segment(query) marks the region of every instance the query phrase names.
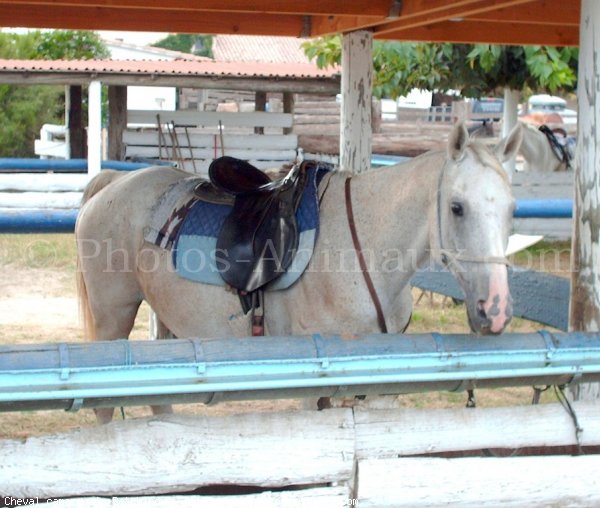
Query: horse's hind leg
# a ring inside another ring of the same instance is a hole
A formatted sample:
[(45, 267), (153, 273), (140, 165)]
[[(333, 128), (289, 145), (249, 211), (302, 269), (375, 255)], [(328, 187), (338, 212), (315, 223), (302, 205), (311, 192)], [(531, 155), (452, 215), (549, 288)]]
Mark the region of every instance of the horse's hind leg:
[[(133, 299), (128, 302), (118, 301), (106, 302), (102, 305), (91, 305), (91, 311), (94, 319), (95, 337), (99, 340), (127, 339), (134, 325), (135, 319), (142, 299)], [(95, 412), (98, 423), (102, 424), (109, 423), (113, 418), (114, 408), (95, 408)]]
[[(149, 319), (150, 323), (150, 340), (157, 340), (177, 338), (159, 319), (155, 312), (151, 310)], [(173, 412), (173, 408), (169, 403), (164, 405), (150, 405), (153, 415), (172, 414)]]

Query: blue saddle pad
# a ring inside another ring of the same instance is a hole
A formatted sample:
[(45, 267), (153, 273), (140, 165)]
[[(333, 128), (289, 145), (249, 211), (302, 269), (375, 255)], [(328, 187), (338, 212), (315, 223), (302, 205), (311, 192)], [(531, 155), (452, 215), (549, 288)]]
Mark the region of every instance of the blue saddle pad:
[[(198, 282), (215, 285), (224, 285), (215, 257), (217, 238), (225, 220), (233, 207), (226, 204), (217, 204), (196, 200), (189, 208), (178, 230), (173, 244), (172, 255), (173, 263), (177, 272), (181, 277)], [(307, 168), (307, 182), (296, 215), (299, 232), (299, 245), (292, 262), (284, 274), (269, 284), (268, 290), (278, 290), (288, 288), (301, 276), (311, 259), (319, 228), (319, 213), (318, 186), (323, 176), (332, 169), (328, 164), (309, 164)]]

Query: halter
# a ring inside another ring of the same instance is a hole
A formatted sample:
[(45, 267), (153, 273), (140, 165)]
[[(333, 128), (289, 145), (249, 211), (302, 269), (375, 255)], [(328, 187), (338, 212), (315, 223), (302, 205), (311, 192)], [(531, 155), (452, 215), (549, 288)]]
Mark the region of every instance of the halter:
[(449, 161), (446, 161), (440, 171), (437, 188), (437, 227), (439, 248), (437, 252), (443, 265), (447, 267), (451, 265), (461, 266), (461, 262), (469, 263), (492, 264), (502, 264), (508, 266), (511, 264), (505, 256), (471, 256), (460, 253), (455, 253), (443, 247), (443, 239), (441, 221), (442, 210), (441, 201), (442, 186), (446, 167)]

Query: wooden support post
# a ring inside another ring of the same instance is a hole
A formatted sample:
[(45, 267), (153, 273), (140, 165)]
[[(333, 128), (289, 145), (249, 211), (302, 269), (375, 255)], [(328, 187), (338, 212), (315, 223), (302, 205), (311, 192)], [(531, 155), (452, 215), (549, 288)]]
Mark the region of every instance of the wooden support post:
[(112, 160), (123, 160), (124, 154), (123, 134), (127, 125), (127, 86), (108, 86), (109, 113), (108, 126), (108, 158)]
[[(288, 113), (293, 115), (294, 111), (295, 95), (291, 92), (283, 92), (283, 112)], [(292, 134), (293, 130), (293, 127), (283, 128), (283, 134)]]
[[(266, 111), (267, 97), (266, 92), (262, 91), (256, 91), (255, 94), (255, 111), (262, 111), (262, 112)], [(254, 131), (256, 135), (257, 134), (264, 134), (264, 127), (255, 127)]]
[(79, 85), (72, 85), (67, 87), (67, 123), (69, 134), (70, 158), (86, 158), (86, 148), (85, 133), (82, 120), (82, 87)]
[(89, 85), (88, 94), (89, 98), (88, 105), (88, 134), (87, 138), (88, 154), (88, 174), (93, 177), (101, 171), (102, 150), (102, 135), (101, 114), (102, 110), (101, 93), (101, 81), (92, 81)]
[[(504, 90), (504, 105), (503, 114), (502, 135), (502, 139), (508, 136), (512, 129), (517, 124), (518, 118), (518, 105), (520, 96), (520, 92), (506, 87)], [(513, 156), (513, 158), (505, 162), (504, 166), (510, 175), (514, 174), (516, 167), (516, 160)]]
[[(596, 331), (600, 330), (600, 228), (600, 184), (597, 160), (600, 153), (600, 103), (597, 99), (597, 92), (600, 87), (600, 77), (598, 73), (600, 66), (600, 54), (597, 50), (600, 45), (600, 3), (594, 0), (582, 0), (581, 5), (578, 102), (578, 146), (575, 164), (575, 192), (572, 236), (570, 322), (570, 330)], [(595, 383), (574, 386), (573, 393), (576, 399), (584, 398), (588, 399), (600, 397), (600, 386)]]
[(373, 72), (372, 57), (372, 49), (373, 37), (370, 31), (357, 31), (343, 35), (342, 46), (342, 73), (341, 88), (342, 96), (340, 138), (340, 168), (357, 173), (365, 171), (370, 167), (372, 140), (371, 117), (372, 83)]

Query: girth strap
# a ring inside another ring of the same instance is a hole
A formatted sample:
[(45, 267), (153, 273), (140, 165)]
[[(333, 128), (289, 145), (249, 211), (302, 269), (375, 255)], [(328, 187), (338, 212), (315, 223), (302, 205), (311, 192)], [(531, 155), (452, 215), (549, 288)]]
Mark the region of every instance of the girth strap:
[(383, 310), (367, 266), (357, 232), (353, 213), (351, 193), (351, 177), (348, 177), (345, 182), (345, 199), (348, 222), (354, 247), (364, 279), (377, 314), (377, 319), (379, 327), (382, 333), (387, 333), (387, 328), (384, 315)]

